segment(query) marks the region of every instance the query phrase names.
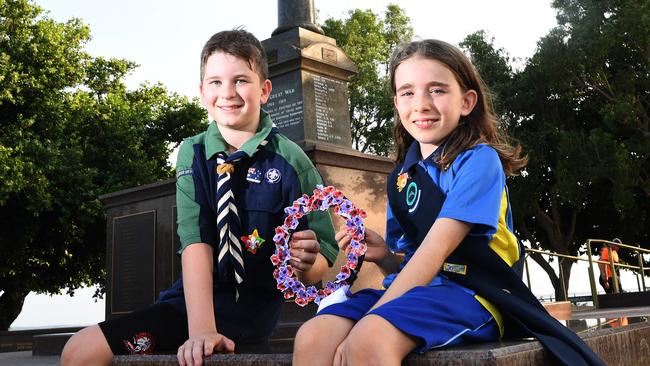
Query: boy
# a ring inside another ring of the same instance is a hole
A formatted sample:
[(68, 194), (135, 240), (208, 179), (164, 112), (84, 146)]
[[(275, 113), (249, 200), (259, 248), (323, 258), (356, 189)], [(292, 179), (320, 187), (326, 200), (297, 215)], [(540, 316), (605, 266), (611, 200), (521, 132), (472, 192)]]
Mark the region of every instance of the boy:
[[(109, 364), (114, 354), (177, 353), (180, 365), (201, 365), (203, 357), (216, 352), (231, 353), (246, 347), (268, 347), (268, 339), (277, 322), (283, 298), (272, 275), (274, 268), (269, 258), (274, 251), (274, 230), (284, 219), (283, 209), (304, 193), (309, 193), (323, 180), (302, 150), (273, 128), (270, 116), (259, 107), (268, 100), (272, 87), (268, 79), (266, 57), (260, 42), (251, 34), (242, 30), (218, 32), (205, 44), (201, 56), (201, 100), (213, 121), (205, 132), (184, 141), (180, 148), (177, 163), (177, 187), (178, 233), (181, 240), (182, 276), (169, 290), (162, 292), (155, 304), (143, 310), (84, 329), (70, 339), (62, 354), (62, 365)], [(327, 269), (335, 261), (338, 248), (328, 212), (314, 212), (298, 227), (291, 240), (292, 265), (303, 283), (319, 282)]]

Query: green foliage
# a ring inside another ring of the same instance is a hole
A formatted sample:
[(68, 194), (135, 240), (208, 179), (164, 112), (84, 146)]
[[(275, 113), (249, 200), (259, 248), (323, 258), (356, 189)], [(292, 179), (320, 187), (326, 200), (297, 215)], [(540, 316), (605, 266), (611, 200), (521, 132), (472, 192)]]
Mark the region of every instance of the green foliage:
[(472, 62), (479, 71), (485, 83), (489, 90), (489, 94), (492, 98), (494, 111), (500, 118), (504, 128), (512, 127), (516, 118), (509, 108), (513, 95), (511, 87), (515, 76), (514, 72), (510, 64), (513, 60), (509, 57), (506, 50), (502, 49), (495, 49), (493, 45), (494, 39), (490, 37), (485, 31), (481, 30), (467, 36), (459, 45), (460, 48), (466, 51), (471, 58)]
[(388, 81), (388, 65), (392, 50), (399, 44), (410, 40), (413, 34), (409, 19), (400, 7), (390, 4), (381, 17), (370, 10), (351, 10), (345, 20), (327, 19), (322, 27), (326, 35), (335, 38), (337, 43), (357, 65), (359, 73), (349, 83), (350, 116), (353, 146), (359, 151), (387, 156), (392, 146), (393, 108), (391, 94)]
[(105, 216), (99, 195), (172, 177), (173, 170), (167, 161), (170, 149), (184, 138), (202, 129), (205, 114), (197, 102), (168, 92), (160, 85), (143, 85), (132, 91), (127, 90), (122, 80), (137, 66), (130, 61), (89, 56), (83, 49), (90, 36), (90, 30), (78, 18), (59, 24), (43, 15), (43, 10), (27, 0), (0, 0), (0, 220), (3, 228), (0, 235), (0, 329), (6, 329), (18, 314), (24, 297), (31, 291), (55, 294), (65, 287), (71, 293), (81, 285), (103, 284), (105, 272)]
[[(496, 108), (505, 118), (508, 128), (522, 144), (530, 160), (522, 175), (511, 180), (510, 185), (516, 227), (520, 236), (532, 245), (566, 254), (577, 254), (584, 250), (585, 239), (621, 237), (625, 243), (650, 244), (650, 158), (650, 132), (648, 128), (650, 104), (650, 2), (619, 1), (557, 0), (552, 4), (558, 11), (558, 25), (538, 42), (538, 49), (521, 72), (514, 72), (507, 66), (509, 60), (504, 50), (496, 50), (484, 32), (470, 35), (462, 45), (469, 50), (479, 70), (501, 100)], [(546, 269), (558, 291), (560, 287), (557, 277), (548, 265)], [(572, 263), (563, 265), (566, 274)], [(623, 250), (623, 258), (633, 259)]]

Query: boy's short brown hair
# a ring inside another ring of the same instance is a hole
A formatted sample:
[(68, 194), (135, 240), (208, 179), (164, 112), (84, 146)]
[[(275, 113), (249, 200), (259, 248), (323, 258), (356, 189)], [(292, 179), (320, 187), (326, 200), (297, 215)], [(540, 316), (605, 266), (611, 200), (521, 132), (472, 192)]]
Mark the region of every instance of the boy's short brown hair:
[(215, 34), (206, 42), (201, 53), (200, 80), (203, 81), (205, 66), (209, 57), (217, 51), (229, 54), (248, 62), (251, 69), (257, 73), (262, 81), (268, 79), (268, 68), (266, 55), (260, 41), (252, 34), (242, 29), (235, 29), (233, 30), (223, 31)]

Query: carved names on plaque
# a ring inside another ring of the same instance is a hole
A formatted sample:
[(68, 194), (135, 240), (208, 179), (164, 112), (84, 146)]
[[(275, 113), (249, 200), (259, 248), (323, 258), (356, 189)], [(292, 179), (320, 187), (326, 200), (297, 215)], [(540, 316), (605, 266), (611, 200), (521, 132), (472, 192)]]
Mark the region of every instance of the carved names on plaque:
[(293, 140), (297, 140), (304, 139), (303, 120), (304, 115), (300, 75), (287, 74), (276, 78), (273, 83), (274, 87), (268, 101), (263, 107), (270, 115), (274, 123), (284, 135)]
[(338, 104), (338, 100), (343, 88), (347, 87), (345, 83), (341, 81), (315, 74), (313, 76), (314, 90), (315, 108), (316, 136), (318, 140), (334, 143), (338, 143), (343, 139), (336, 129), (337, 115), (335, 108)]

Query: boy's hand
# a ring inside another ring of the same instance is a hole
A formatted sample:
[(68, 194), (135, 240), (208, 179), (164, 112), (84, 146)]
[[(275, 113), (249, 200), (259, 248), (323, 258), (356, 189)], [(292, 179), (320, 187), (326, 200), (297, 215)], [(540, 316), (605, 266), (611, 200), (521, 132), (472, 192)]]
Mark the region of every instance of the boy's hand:
[[(379, 234), (372, 230), (365, 228), (365, 241), (367, 249), (364, 260), (369, 262), (373, 262), (379, 265), (389, 256), (389, 251), (384, 239)], [(344, 224), (335, 235), (339, 248), (347, 253), (349, 251), (348, 247), (351, 239), (346, 230), (346, 226)]]
[(234, 353), (235, 348), (235, 344), (232, 340), (217, 332), (207, 332), (205, 333), (201, 333), (191, 336), (184, 344), (179, 347), (177, 354), (178, 363), (182, 366), (198, 366), (202, 365), (203, 357), (207, 357), (215, 353), (226, 353), (230, 354)]
[(289, 244), (291, 256), (290, 265), (299, 272), (304, 272), (309, 271), (315, 262), (320, 250), (320, 245), (317, 239), (315, 232), (311, 230), (305, 230), (293, 233)]

